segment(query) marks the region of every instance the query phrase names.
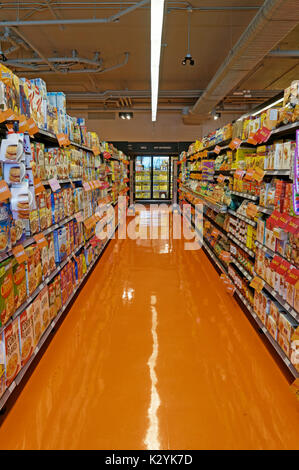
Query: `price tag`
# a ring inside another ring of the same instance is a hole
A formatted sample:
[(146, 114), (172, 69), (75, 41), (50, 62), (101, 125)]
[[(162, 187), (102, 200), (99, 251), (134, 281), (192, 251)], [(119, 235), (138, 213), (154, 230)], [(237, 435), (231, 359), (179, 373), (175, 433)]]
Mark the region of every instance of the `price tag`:
[(60, 147), (65, 146), (67, 146), (71, 144), (67, 135), (63, 133), (58, 133), (60, 134), (56, 134), (56, 137), (58, 141), (58, 143)]
[(250, 288), (251, 287), (257, 291), (259, 293), (261, 292), (266, 282), (257, 276), (255, 276), (252, 280), (250, 284)]
[(8, 109), (5, 111), (0, 112), (0, 123), (4, 122), (8, 120), (13, 120), (14, 118), (14, 112), (10, 109)]
[(220, 148), (218, 145), (216, 145), (213, 151), (215, 152), (213, 153), (219, 154), (221, 150), (221, 146)]
[(36, 124), (33, 119), (34, 118), (31, 118), (27, 120), (28, 130), (29, 135), (32, 136), (39, 132), (39, 130)]
[(45, 188), (40, 179), (41, 178), (35, 177), (34, 180), (34, 184), (35, 194), (37, 195), (45, 191)]
[(245, 171), (243, 170), (238, 169), (235, 171), (234, 178), (238, 179), (242, 179), (245, 174)]
[(254, 171), (256, 171), (252, 168), (250, 168), (246, 171), (245, 178), (247, 180), (251, 180), (249, 181), (253, 180)]
[(231, 284), (226, 287), (226, 291), (232, 296), (233, 296), (236, 290), (236, 287), (232, 284)]
[(26, 253), (25, 252), (24, 246), (21, 244), (20, 244), (11, 249), (14, 256), (18, 263), (19, 264), (24, 263), (22, 262), (28, 261), (28, 257)]
[(0, 183), (0, 201), (3, 201), (9, 199), (11, 197), (11, 193), (7, 184), (5, 180), (1, 180)]
[(98, 147), (94, 146), (93, 148), (92, 146), (92, 151), (94, 154), (96, 156), (100, 154), (100, 151)]
[(44, 248), (42, 247), (47, 247), (48, 245), (47, 241), (42, 233), (40, 233), (38, 234), (33, 236), (33, 237), (37, 244), (40, 249)]
[(238, 138), (235, 138), (230, 142), (229, 147), (233, 150), (239, 148), (242, 142), (243, 141)]
[(262, 169), (258, 167), (257, 166), (254, 170), (253, 177), (257, 182), (261, 182), (263, 180), (265, 173), (266, 172)]
[(258, 206), (252, 203), (247, 204), (246, 213), (247, 216), (252, 218), (256, 217), (258, 210)]
[(258, 144), (257, 143), (257, 142), (254, 137), (255, 135), (255, 133), (253, 132), (251, 132), (247, 140), (247, 143), (254, 145)]
[(212, 234), (211, 232), (211, 236), (217, 238), (220, 234), (220, 233), (217, 229), (213, 229)]
[(229, 263), (231, 259), (231, 257), (230, 253), (224, 250), (220, 253), (219, 257), (226, 263)]
[(49, 180), (49, 184), (53, 192), (55, 192), (62, 188), (61, 187), (57, 179), (55, 178), (53, 178)]
[(21, 133), (27, 132), (29, 131), (29, 127), (27, 121), (27, 119), (25, 115), (20, 115), (19, 118), (19, 132), (23, 132)]

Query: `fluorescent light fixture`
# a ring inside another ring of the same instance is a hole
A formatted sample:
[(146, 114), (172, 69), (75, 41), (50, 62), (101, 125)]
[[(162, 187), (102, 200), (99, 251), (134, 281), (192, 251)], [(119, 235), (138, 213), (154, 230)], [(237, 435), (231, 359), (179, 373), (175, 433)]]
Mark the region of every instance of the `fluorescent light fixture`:
[(152, 122), (156, 121), (158, 100), (159, 80), (159, 69), (160, 63), (161, 45), (162, 33), (164, 10), (164, 0), (151, 0), (151, 96), (152, 118)]
[(255, 116), (268, 109), (271, 108), (277, 104), (283, 101), (283, 98), (280, 98), (280, 99), (263, 108), (259, 110), (254, 113), (253, 113), (250, 115)]

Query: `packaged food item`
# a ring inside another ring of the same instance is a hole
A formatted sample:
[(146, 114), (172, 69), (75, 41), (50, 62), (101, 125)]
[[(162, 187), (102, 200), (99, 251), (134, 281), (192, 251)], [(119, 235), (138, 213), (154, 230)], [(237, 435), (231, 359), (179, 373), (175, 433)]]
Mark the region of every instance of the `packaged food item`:
[(50, 321), (55, 317), (57, 313), (56, 306), (56, 299), (55, 284), (55, 280), (48, 285), (49, 303), (49, 307)]
[(278, 331), (277, 340), (278, 343), (281, 348), (284, 352), (289, 359), (290, 357), (291, 351), (290, 347), (290, 343), (280, 331)]
[(22, 367), (27, 363), (31, 356), (33, 352), (34, 344), (34, 340), (33, 317), (33, 308), (28, 308), (18, 317), (19, 323), (19, 336), (21, 355), (21, 365)]
[(41, 312), (42, 322), (42, 333), (45, 331), (48, 326), (50, 322), (49, 300), (48, 293), (48, 286), (45, 286), (42, 290), (39, 295), (40, 299)]
[(54, 281), (55, 287), (55, 294), (56, 310), (56, 314), (61, 310), (62, 304), (61, 285), (61, 278), (59, 274), (55, 279)]
[(54, 236), (52, 231), (46, 238), (48, 243), (48, 256), (49, 268), (50, 272), (54, 271), (56, 268), (55, 255)]
[(1, 325), (5, 325), (5, 324), (10, 318), (13, 314), (15, 310), (14, 299), (13, 277), (12, 268), (12, 259), (8, 259), (0, 263), (0, 305)]
[(37, 198), (38, 206), (39, 222), (40, 226), (40, 230), (43, 231), (47, 228), (47, 221), (48, 223), (47, 216), (47, 209), (46, 194), (44, 193), (40, 193)]
[(279, 321), (278, 326), (279, 330), (284, 337), (289, 341), (290, 341), (293, 334), (298, 325), (294, 318), (290, 315), (286, 313), (282, 313), (279, 317)]
[(26, 272), (25, 263), (21, 263), (19, 264), (15, 259), (13, 262), (13, 269), (12, 267), (13, 272), (14, 292), (14, 296), (15, 310), (19, 308), (25, 301), (27, 297), (26, 274)]
[(67, 284), (67, 270), (66, 266), (61, 270), (60, 275), (60, 279), (61, 293), (62, 305), (64, 305), (67, 301), (68, 297)]
[(48, 241), (46, 245), (41, 248), (40, 249), (40, 254), (42, 269), (42, 274), (44, 279), (47, 277), (50, 271), (49, 264)]
[(40, 296), (38, 295), (34, 300), (30, 306), (28, 306), (32, 308), (33, 319), (34, 339), (34, 347), (37, 345), (40, 339), (42, 332), (42, 317), (41, 313)]
[(2, 252), (10, 249), (11, 247), (11, 232), (10, 228), (11, 222), (10, 224), (11, 218), (9, 204), (7, 203), (0, 202), (0, 252)]
[(39, 286), (39, 285), (42, 281), (43, 277), (42, 270), (41, 257), (41, 253), (37, 245), (35, 243), (32, 247), (34, 251), (34, 261), (36, 282), (36, 286), (35, 288)]
[(61, 227), (53, 232), (54, 239), (55, 253), (55, 259), (56, 263), (60, 263), (66, 258), (67, 254), (67, 236), (66, 227)]
[(5, 372), (5, 346), (4, 333), (3, 331), (0, 335), (0, 397), (2, 396), (6, 389)]
[(267, 317), (266, 326), (268, 330), (272, 337), (276, 340), (277, 338), (277, 324), (275, 320), (273, 319), (271, 315), (268, 315)]
[(19, 338), (18, 319), (16, 319), (6, 327), (4, 331), (5, 345), (5, 353), (6, 375), (6, 388), (8, 388), (11, 384), (19, 372), (21, 368), (20, 347), (19, 342)]

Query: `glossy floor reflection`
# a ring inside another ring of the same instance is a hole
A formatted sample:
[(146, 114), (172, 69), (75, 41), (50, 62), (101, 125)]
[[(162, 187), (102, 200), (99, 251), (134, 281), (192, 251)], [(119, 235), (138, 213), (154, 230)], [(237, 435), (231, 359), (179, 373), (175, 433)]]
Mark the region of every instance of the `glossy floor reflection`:
[[(175, 240), (167, 237), (167, 228), (163, 221), (161, 230), (163, 239), (114, 240), (109, 245), (0, 429), (0, 449), (141, 449), (150, 448), (173, 449), (299, 449), (299, 423), (298, 404), (289, 389), (289, 385), (273, 358), (234, 299), (226, 293), (217, 273), (202, 251), (184, 251), (184, 240)], [(144, 228), (166, 219), (154, 217), (155, 223), (145, 214), (139, 218), (139, 226)]]

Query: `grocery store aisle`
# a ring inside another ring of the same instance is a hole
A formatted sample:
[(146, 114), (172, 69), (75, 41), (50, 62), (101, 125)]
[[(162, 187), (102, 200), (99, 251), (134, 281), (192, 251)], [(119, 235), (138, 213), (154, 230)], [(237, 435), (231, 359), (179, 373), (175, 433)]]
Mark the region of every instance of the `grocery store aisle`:
[[(184, 251), (184, 241), (168, 239), (144, 240), (126, 240), (112, 241), (81, 292), (21, 394), (0, 429), (0, 449), (141, 449), (145, 448), (178, 449), (298, 449), (299, 416), (297, 403), (283, 374), (235, 301), (226, 293), (217, 273), (202, 251)], [(143, 214), (143, 228), (150, 220), (147, 214)], [(161, 219), (155, 218), (155, 223), (161, 223)]]

